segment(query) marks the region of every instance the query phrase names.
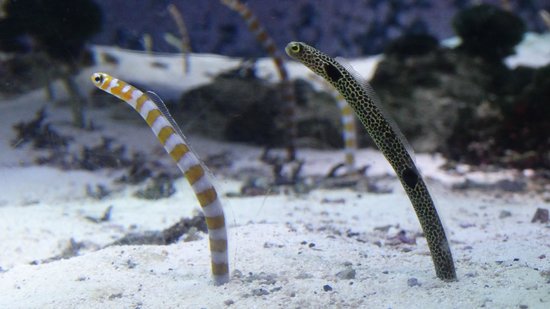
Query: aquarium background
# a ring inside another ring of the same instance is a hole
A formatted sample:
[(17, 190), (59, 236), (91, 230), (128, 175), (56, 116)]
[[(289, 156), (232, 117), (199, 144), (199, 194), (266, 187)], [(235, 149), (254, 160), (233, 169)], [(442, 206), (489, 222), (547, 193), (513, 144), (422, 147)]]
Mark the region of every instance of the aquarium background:
[[(244, 1), (257, 16), (275, 42), (281, 49), (291, 40), (304, 41), (334, 56), (354, 57), (380, 53), (389, 41), (405, 34), (431, 34), (441, 40), (454, 36), (450, 21), (457, 11), (477, 1), (457, 0), (427, 1), (423, 0), (384, 1), (380, 0), (328, 0), (318, 1), (298, 0), (258, 1)], [(96, 2), (104, 9), (105, 21), (103, 32), (95, 37), (92, 42), (100, 44), (115, 45), (127, 48), (144, 50), (143, 36), (148, 33), (153, 39), (152, 50), (162, 52), (177, 52), (175, 48), (166, 43), (164, 37), (165, 33), (177, 34), (177, 30), (166, 9), (167, 4), (174, 3), (181, 11), (189, 31), (192, 51), (202, 53), (213, 53), (243, 57), (259, 57), (265, 54), (238, 14), (228, 9), (217, 0), (192, 0), (172, 1), (140, 0), (131, 2), (101, 0)], [(550, 1), (546, 0), (506, 1), (491, 0), (478, 2), (500, 6), (507, 2), (511, 11), (521, 16), (527, 25), (528, 31), (541, 32), (547, 28), (539, 16), (539, 11), (543, 9), (550, 10)]]
[[(245, 1), (275, 42), (277, 54), (267, 52), (242, 17), (218, 1), (0, 0), (15, 7), (0, 17), (0, 308), (423, 308), (550, 308), (550, 217), (550, 20), (549, 1)], [(284, 55), (284, 47), (292, 40), (305, 41), (331, 56), (344, 56), (360, 85), (369, 80), (388, 113), (377, 119), (383, 123), (393, 118), (416, 153), (410, 161), (404, 152), (380, 151), (339, 94), (303, 64)], [(458, 281), (446, 282), (435, 271), (425, 231), (437, 224), (440, 217), (453, 254)], [(201, 208), (215, 198), (220, 200), (228, 230), (229, 282), (220, 287), (212, 283), (211, 258), (222, 260), (210, 252), (209, 233), (223, 236), (219, 208)], [(97, 72), (104, 72), (147, 92), (152, 101), (138, 112), (129, 97), (139, 95), (128, 87), (100, 90)], [(163, 100), (194, 152), (173, 148), (175, 137), (159, 115)], [(180, 9), (190, 34), (191, 54), (181, 45), (177, 24), (168, 12), (171, 4)], [(407, 189), (418, 185), (418, 170), (430, 191), (412, 204)], [(433, 198), (438, 215), (426, 217), (423, 211)], [(396, 156), (409, 166), (392, 167), (387, 158)], [(209, 227), (203, 213), (217, 216)], [(280, 74), (282, 62), (288, 74)]]

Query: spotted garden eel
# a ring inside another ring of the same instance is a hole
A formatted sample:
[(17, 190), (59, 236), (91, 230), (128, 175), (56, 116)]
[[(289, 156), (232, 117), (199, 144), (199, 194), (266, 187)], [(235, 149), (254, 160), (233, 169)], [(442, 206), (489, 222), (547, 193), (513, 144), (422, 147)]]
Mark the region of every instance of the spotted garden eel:
[(163, 102), (151, 93), (145, 93), (123, 81), (104, 73), (94, 73), (91, 77), (92, 82), (99, 88), (113, 95), (126, 102), (140, 114), (151, 128), (164, 148), (170, 155), (184, 175), (195, 193), (205, 217), (208, 230), (211, 255), (211, 268), (215, 284), (220, 285), (229, 281), (229, 274), (227, 244), (227, 233), (223, 209), (214, 187), (201, 163), (186, 141), (185, 137), (169, 113)]
[(384, 113), (380, 106), (376, 95), (368, 83), (361, 81), (358, 76), (354, 76), (352, 69), (347, 69), (340, 63), (314, 48), (302, 42), (290, 42), (285, 49), (287, 54), (292, 58), (300, 62), (317, 74), (325, 79), (337, 89), (351, 106), (375, 143), (392, 166), (411, 201), (425, 235), (431, 254), (437, 276), (441, 279), (447, 281), (456, 280), (456, 273), (451, 252), (445, 232), (432, 199), (424, 182), (416, 167), (409, 150), (408, 145), (398, 129)]

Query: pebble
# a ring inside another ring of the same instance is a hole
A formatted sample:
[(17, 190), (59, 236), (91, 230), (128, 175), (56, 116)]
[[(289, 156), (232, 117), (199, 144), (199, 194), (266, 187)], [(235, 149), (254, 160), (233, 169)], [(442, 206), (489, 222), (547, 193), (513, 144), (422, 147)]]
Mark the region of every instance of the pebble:
[(329, 285), (325, 285), (324, 284), (323, 289), (325, 292), (331, 291), (333, 290), (331, 286)]
[(230, 299), (225, 301), (224, 300), (224, 305), (229, 306), (235, 303), (234, 302), (234, 301)]
[(413, 278), (409, 278), (407, 281), (408, 286), (411, 287), (417, 286), (421, 286), (421, 285), (417, 278), (411, 277)]
[(349, 267), (335, 274), (340, 279), (347, 280), (351, 279), (355, 279), (356, 273), (356, 272), (353, 268)]
[(548, 209), (541, 208), (537, 208), (537, 209), (531, 221), (531, 223), (539, 222), (542, 223), (548, 223), (549, 221), (549, 213)]
[(271, 294), (268, 292), (270, 291), (268, 291), (264, 289), (260, 288), (258, 289), (254, 289), (252, 292), (253, 295), (256, 296), (262, 296)]
[(499, 215), (499, 219), (501, 219), (509, 217), (512, 215), (510, 211), (504, 210), (502, 210)]

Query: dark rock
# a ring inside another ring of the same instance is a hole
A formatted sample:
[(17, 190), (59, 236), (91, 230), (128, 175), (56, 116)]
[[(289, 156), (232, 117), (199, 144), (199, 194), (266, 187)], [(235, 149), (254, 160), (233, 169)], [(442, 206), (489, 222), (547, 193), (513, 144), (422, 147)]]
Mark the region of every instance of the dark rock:
[(91, 147), (85, 146), (82, 147), (80, 158), (78, 158), (78, 165), (83, 169), (93, 171), (104, 168), (121, 168), (129, 165), (129, 162), (124, 155), (126, 151), (125, 146), (113, 146), (113, 138), (102, 137), (102, 143), (96, 146)]
[(45, 106), (36, 113), (36, 117), (28, 122), (20, 122), (14, 125), (13, 128), (16, 132), (17, 136), (12, 142), (12, 147), (18, 148), (31, 141), (34, 149), (57, 149), (64, 151), (68, 145), (69, 141), (74, 140), (70, 137), (61, 135), (52, 128), (50, 123), (44, 121), (47, 116)]
[(258, 289), (254, 289), (252, 290), (252, 294), (255, 296), (261, 296), (268, 295), (271, 293), (268, 291), (264, 289), (260, 288)]
[(111, 191), (106, 186), (99, 184), (96, 185), (95, 188), (88, 184), (86, 187), (86, 195), (91, 198), (98, 200), (102, 200), (108, 196), (110, 195)]
[(127, 265), (129, 269), (132, 269), (136, 267), (137, 265), (137, 263), (136, 263), (130, 259), (127, 260)]
[(123, 294), (124, 293), (117, 293), (115, 294), (111, 294), (108, 298), (109, 300), (113, 300), (118, 298), (122, 298)]
[(234, 304), (235, 302), (231, 299), (227, 299), (229, 300), (225, 300), (224, 303), (225, 306), (229, 306)]
[(273, 142), (277, 145), (281, 144), (282, 129), (277, 127), (276, 119), (280, 112), (280, 108), (283, 104), (279, 89), (257, 78), (234, 76), (221, 76), (214, 79), (213, 83), (192, 90), (184, 94), (178, 107), (173, 114), (174, 118), (180, 122), (186, 124), (186, 131), (195, 131), (207, 136), (222, 140), (267, 144)]
[(270, 180), (265, 177), (260, 177), (256, 178), (250, 178), (245, 181), (242, 186), (240, 190), (240, 196), (262, 196), (267, 195), (273, 192), (273, 184)]
[(416, 235), (408, 236), (406, 231), (404, 230), (400, 230), (395, 236), (389, 237), (387, 239), (386, 244), (388, 245), (395, 246), (403, 244), (415, 245), (416, 243)]
[(510, 211), (502, 210), (499, 214), (499, 219), (502, 219), (512, 216), (512, 213)]
[(259, 274), (255, 274), (251, 272), (250, 272), (247, 277), (243, 279), (247, 282), (252, 282), (257, 281), (261, 285), (274, 285), (277, 281), (277, 275), (272, 273), (270, 273), (260, 272)]
[(2, 50), (14, 52), (25, 52), (31, 48), (24, 37), (30, 37), (34, 42), (34, 48), (41, 49), (51, 57), (70, 63), (80, 56), (87, 40), (96, 33), (101, 31), (103, 15), (100, 6), (92, 0), (80, 0), (74, 1), (54, 0), (46, 2), (38, 0), (28, 1), (10, 1), (3, 3), (4, 18), (0, 22), (0, 44)]
[(331, 286), (329, 285), (325, 285), (324, 284), (323, 289), (325, 292), (331, 291), (333, 290)]
[(496, 188), (506, 192), (521, 192), (525, 191), (527, 185), (524, 181), (518, 180), (511, 180), (503, 179), (505, 180), (500, 180), (495, 183)]
[(413, 278), (409, 278), (407, 281), (408, 286), (411, 287), (417, 286), (421, 286), (421, 284), (418, 280), (417, 278), (411, 277)]
[(170, 197), (176, 192), (173, 181), (175, 180), (171, 177), (165, 174), (161, 174), (151, 179), (151, 181), (147, 187), (134, 193), (136, 197), (149, 200), (156, 200)]
[(514, 47), (522, 40), (525, 29), (525, 25), (519, 17), (511, 12), (504, 10), (492, 5), (482, 4), (461, 10), (453, 19), (453, 26), (456, 32), (460, 37), (462, 41), (458, 49), (472, 55), (479, 56), (489, 61), (500, 61), (505, 57), (514, 53)]
[(434, 37), (430, 35), (424, 34), (407, 34), (389, 43), (385, 49), (383, 54), (401, 57), (405, 57), (419, 55), (423, 55), (438, 49), (439, 41)]
[[(89, 249), (91, 247), (97, 247), (94, 244), (86, 241), (81, 242), (71, 238), (66, 246), (59, 255), (54, 256), (43, 260), (36, 260), (30, 263), (33, 265), (36, 265), (44, 263), (48, 263), (59, 260), (64, 259), (68, 259), (79, 255), (81, 250), (85, 249)], [(98, 249), (100, 248), (95, 248)]]
[(309, 273), (307, 273), (303, 272), (299, 274), (294, 278), (299, 279), (308, 279), (313, 278), (313, 275)]
[[(456, 50), (436, 46), (423, 53), (410, 54), (405, 57), (397, 51), (390, 51), (379, 64), (371, 82), (385, 106), (415, 150), (421, 152), (441, 152), (449, 159), (476, 165), (491, 164), (509, 167), (538, 169), (550, 167), (550, 142), (547, 137), (550, 127), (550, 123), (545, 115), (550, 114), (550, 104), (545, 104), (550, 96), (550, 65), (539, 69), (521, 68), (510, 70), (502, 63), (502, 58), (510, 53), (522, 37), (523, 27), (511, 13), (482, 4), (473, 9), (473, 16), (459, 16), (455, 21), (462, 34), (468, 39)], [(472, 18), (472, 24), (464, 23)], [(484, 28), (485, 34), (477, 28)], [(511, 191), (522, 190), (514, 187)], [(483, 45), (490, 44), (490, 48)]]
[(203, 216), (196, 216), (190, 219), (185, 218), (173, 225), (162, 231), (146, 231), (142, 233), (129, 233), (107, 246), (116, 245), (166, 245), (174, 243), (179, 240), (181, 236), (189, 232), (193, 229), (207, 233), (207, 228), (205, 220)]
[(356, 273), (355, 269), (351, 268), (352, 267), (347, 267), (347, 268), (343, 270), (336, 273), (336, 277), (337, 277), (344, 280), (355, 279)]
[(494, 190), (508, 192), (522, 192), (526, 190), (527, 184), (524, 180), (500, 180), (494, 183), (482, 183), (478, 182), (468, 179), (467, 179), (461, 183), (452, 184), (452, 188), (456, 190), (466, 190), (475, 189), (485, 191), (489, 191)]
[(112, 205), (107, 208), (102, 216), (98, 218), (90, 216), (85, 216), (86, 219), (92, 222), (97, 223), (106, 222), (110, 220), (111, 214), (113, 207)]
[[(197, 88), (185, 93), (173, 113), (174, 118), (179, 122), (186, 124), (186, 131), (194, 131), (215, 139), (251, 143), (266, 146), (280, 146), (285, 145), (285, 136), (286, 124), (282, 94), (280, 85), (274, 85), (258, 78), (252, 73), (244, 75), (231, 71), (214, 78), (213, 83)], [(329, 95), (316, 92), (305, 80), (299, 80), (295, 86), (297, 105), (295, 112), (297, 135), (296, 146), (324, 147), (339, 147), (343, 145), (339, 112), (335, 102)]]
[(9, 95), (15, 95), (25, 93), (41, 87), (47, 86), (53, 76), (59, 76), (60, 70), (58, 66), (52, 65), (51, 59), (44, 53), (33, 53), (17, 54), (17, 56), (10, 59), (0, 60), (1, 71), (0, 78), (0, 92)]
[(550, 115), (550, 104), (547, 103), (550, 98), (550, 64), (535, 70), (531, 73), (525, 74), (531, 77), (528, 83), (521, 81), (521, 88), (517, 87), (515, 94), (508, 99), (502, 107), (502, 112), (503, 118), (502, 129), (497, 134), (496, 139), (501, 148), (508, 150), (507, 155), (504, 159), (504, 163), (513, 167), (520, 168), (530, 168), (537, 167), (550, 168), (550, 141), (548, 138), (548, 132), (550, 132), (550, 122), (547, 115)]
[(472, 115), (471, 110), (483, 100), (485, 89), (489, 84), (490, 80), (481, 70), (475, 61), (459, 55), (450, 50), (440, 48), (435, 51), (425, 54), (406, 58), (389, 56), (380, 62), (371, 81), (373, 87), (379, 95), (383, 105), (395, 120), (398, 126), (417, 152), (429, 152), (445, 150), (446, 143), (452, 136), (456, 127), (461, 126), (460, 122), (462, 113)]
[(135, 184), (140, 183), (151, 177), (153, 173), (149, 167), (147, 167), (145, 159), (140, 155), (134, 155), (133, 159), (129, 163), (129, 167), (126, 173), (122, 176), (115, 181), (122, 183)]
[(538, 208), (537, 209), (531, 221), (533, 223), (537, 222), (544, 223), (548, 223), (549, 221), (549, 211), (548, 209)]

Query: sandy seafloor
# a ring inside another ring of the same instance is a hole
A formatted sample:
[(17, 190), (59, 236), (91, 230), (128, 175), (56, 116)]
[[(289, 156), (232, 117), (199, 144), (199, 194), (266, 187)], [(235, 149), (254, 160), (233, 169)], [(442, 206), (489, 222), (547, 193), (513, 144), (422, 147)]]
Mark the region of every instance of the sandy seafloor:
[[(15, 137), (14, 123), (32, 120), (37, 109), (46, 104), (44, 90), (39, 90), (0, 104), (0, 308), (358, 308), (550, 308), (550, 224), (530, 223), (537, 208), (550, 209), (550, 203), (541, 194), (475, 190), (457, 191), (450, 187), (467, 179), (488, 183), (513, 178), (526, 171), (470, 172), (467, 166), (452, 174), (438, 168), (446, 162), (439, 155), (417, 154), (417, 162), (427, 180), (450, 239), (459, 281), (447, 283), (436, 278), (425, 240), (419, 235), (414, 245), (395, 241), (395, 236), (403, 229), (410, 238), (422, 231), (405, 192), (395, 178), (386, 181), (392, 193), (380, 194), (343, 189), (316, 189), (306, 194), (288, 193), (251, 197), (231, 197), (226, 194), (238, 192), (243, 182), (222, 175), (215, 178), (224, 204), (229, 227), (231, 282), (217, 288), (211, 283), (206, 234), (198, 233), (195, 240), (164, 246), (104, 246), (128, 233), (164, 229), (181, 219), (198, 213), (199, 207), (187, 182), (181, 177), (176, 183), (177, 193), (169, 198), (152, 201), (137, 198), (132, 194), (139, 186), (114, 184), (122, 170), (103, 169), (93, 172), (35, 165), (34, 160), (41, 153), (26, 146), (16, 150), (9, 145)], [(191, 75), (182, 78), (180, 56), (149, 56), (98, 46), (96, 52), (107, 51), (120, 56), (119, 66), (100, 65), (82, 73), (81, 84), (93, 88), (86, 80), (92, 71), (104, 71), (123, 78), (150, 84), (152, 89), (174, 97), (183, 90), (208, 81), (211, 74), (230, 68), (237, 60), (211, 55), (193, 55)], [(116, 145), (126, 145), (129, 151), (141, 151), (169, 166), (175, 167), (144, 122), (111, 120), (112, 109), (89, 109), (87, 115), (99, 129), (95, 131), (78, 130), (69, 125), (70, 113), (67, 108), (48, 104), (48, 119), (58, 131), (76, 137), (71, 147), (98, 144), (102, 135), (114, 137)], [(262, 148), (218, 142), (192, 135), (187, 138), (200, 157), (227, 151), (234, 171), (268, 168), (259, 159)], [(298, 157), (305, 160), (304, 175), (323, 175), (344, 158), (341, 151), (298, 149)], [(509, 64), (525, 63), (541, 65), (550, 61), (550, 37), (531, 37), (520, 47), (518, 56), (509, 59)], [(370, 148), (358, 151), (358, 165), (370, 165), (366, 177), (394, 173), (379, 152)], [(72, 240), (84, 244), (78, 256), (45, 263), (38, 262), (61, 254)], [(101, 184), (114, 191), (109, 197), (98, 201), (86, 195), (86, 186)], [(378, 58), (350, 62), (368, 77)], [(276, 78), (270, 61), (263, 60), (259, 63), (261, 75)], [(110, 221), (95, 223), (85, 217), (100, 217), (109, 206), (113, 207)], [(290, 64), (291, 76), (306, 76), (309, 72), (298, 64)], [(151, 69), (150, 61), (168, 63), (168, 69)]]

